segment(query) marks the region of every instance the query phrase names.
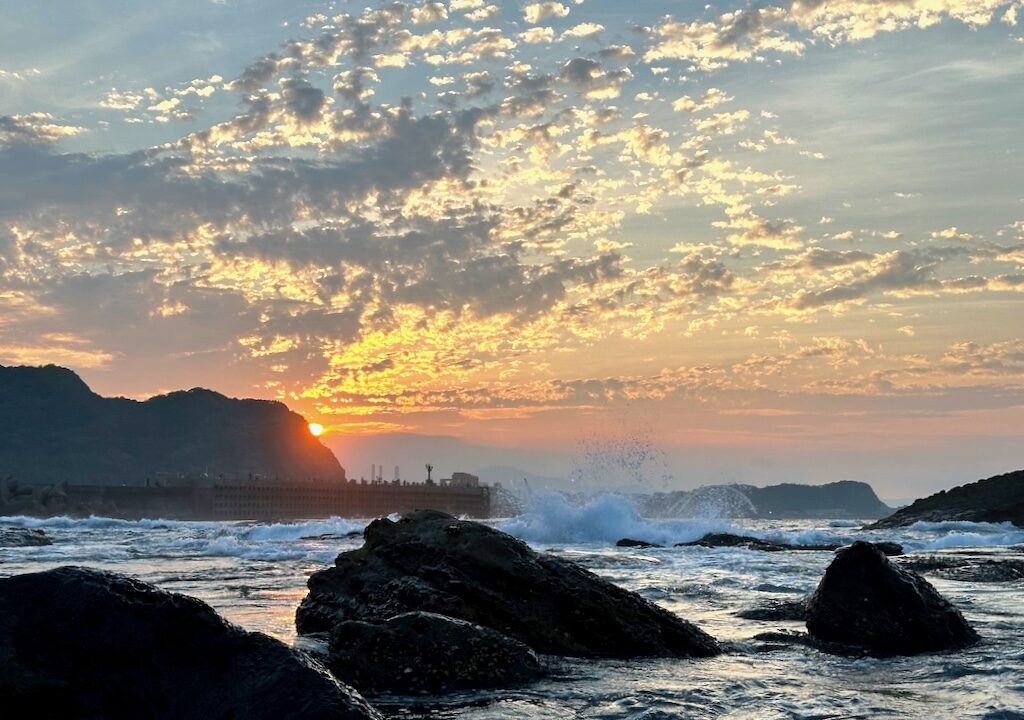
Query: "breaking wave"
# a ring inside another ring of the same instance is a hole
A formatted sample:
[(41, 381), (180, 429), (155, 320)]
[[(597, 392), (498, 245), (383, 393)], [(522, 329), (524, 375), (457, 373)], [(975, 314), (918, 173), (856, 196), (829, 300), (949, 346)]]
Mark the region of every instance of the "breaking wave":
[(576, 505), (562, 494), (549, 492), (533, 496), (526, 511), (521, 515), (494, 523), (496, 527), (530, 543), (539, 544), (612, 544), (623, 537), (665, 545), (694, 541), (711, 532), (725, 532), (751, 536), (770, 541), (800, 545), (817, 544), (848, 544), (858, 539), (899, 542), (909, 550), (935, 550), (958, 547), (1014, 545), (1024, 543), (1024, 530), (1007, 523), (1000, 524), (967, 522), (917, 523), (909, 527), (876, 531), (859, 531), (860, 521), (831, 521), (824, 527), (787, 529), (758, 527), (760, 521), (750, 520), (748, 526), (739, 520), (722, 518), (650, 519), (642, 517), (628, 497), (616, 494), (602, 494)]
[(727, 520), (649, 520), (641, 517), (631, 501), (622, 495), (604, 494), (595, 497), (580, 505), (574, 505), (564, 495), (551, 492), (534, 495), (526, 512), (516, 517), (496, 523), (497, 528), (528, 542), (537, 543), (613, 543), (619, 539), (626, 537), (662, 544), (695, 540), (710, 532), (727, 532), (732, 528)]

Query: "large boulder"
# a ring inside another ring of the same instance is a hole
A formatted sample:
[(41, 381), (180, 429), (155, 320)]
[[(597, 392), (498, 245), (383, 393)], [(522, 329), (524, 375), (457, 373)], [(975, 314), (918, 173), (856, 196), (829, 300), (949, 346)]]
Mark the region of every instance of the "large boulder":
[(540, 677), (542, 669), (535, 653), (520, 642), (489, 628), (431, 613), (416, 612), (399, 615), (379, 624), (357, 621), (341, 622), (330, 634), (328, 666), (337, 678), (365, 693), (433, 694), (479, 688), (503, 687), (525, 683)]
[(82, 719), (251, 720), (378, 720), (382, 718), (357, 693), (339, 684), (323, 667), (280, 642), (262, 634), (247, 632), (229, 623), (198, 599), (166, 592), (126, 576), (77, 567), (64, 568), (0, 579), (0, 700), (5, 708), (24, 707), (26, 717), (68, 720)]
[(415, 511), (397, 521), (378, 519), (366, 527), (364, 547), (339, 555), (333, 567), (314, 573), (308, 581), (309, 592), (295, 614), (299, 634), (328, 631), (348, 619), (380, 622), (405, 612), (424, 611), (456, 618), (495, 629), (543, 653), (585, 657), (710, 656), (721, 652), (715, 640), (698, 628), (636, 594), (616, 586), (566, 560), (533, 551), (524, 543), (487, 525), (458, 519), (437, 511)]
[(0, 547), (20, 547), (43, 546), (51, 545), (52, 541), (43, 530), (26, 528), (10, 527), (0, 527)]
[(875, 656), (910, 655), (926, 652), (959, 649), (975, 643), (979, 638), (958, 610), (920, 575), (892, 563), (880, 549), (870, 543), (856, 542), (839, 551), (807, 603), (806, 625), (811, 636), (823, 641), (861, 648)]

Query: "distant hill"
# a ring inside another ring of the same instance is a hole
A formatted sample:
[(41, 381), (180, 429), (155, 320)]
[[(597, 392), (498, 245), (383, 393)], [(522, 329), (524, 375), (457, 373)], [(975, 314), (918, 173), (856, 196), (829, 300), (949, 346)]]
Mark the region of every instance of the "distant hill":
[(874, 524), (873, 527), (883, 528), (905, 526), (921, 521), (936, 522), (946, 521), (1009, 522), (1024, 527), (1024, 470), (1018, 470), (940, 492), (916, 501)]
[(0, 367), (0, 476), (31, 483), (112, 484), (144, 485), (147, 479), (174, 476), (247, 478), (249, 474), (281, 479), (340, 478), (345, 472), (333, 454), (309, 433), (307, 421), (280, 402), (231, 399), (210, 390), (196, 389), (158, 396), (142, 402), (123, 398), (104, 398), (96, 394), (71, 370), (53, 365), (42, 367)]
[(795, 519), (801, 518), (869, 519), (883, 517), (893, 510), (881, 501), (867, 482), (841, 481), (822, 485), (782, 484), (760, 487), (745, 485), (710, 485), (694, 490), (639, 496), (637, 504), (641, 514), (650, 517), (742, 517)]

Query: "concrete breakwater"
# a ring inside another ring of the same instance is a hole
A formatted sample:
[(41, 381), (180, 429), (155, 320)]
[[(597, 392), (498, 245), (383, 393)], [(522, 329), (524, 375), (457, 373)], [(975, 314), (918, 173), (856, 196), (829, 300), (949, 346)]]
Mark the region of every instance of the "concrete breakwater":
[(296, 483), (228, 483), (209, 485), (124, 486), (106, 485), (64, 485), (38, 489), (32, 494), (6, 498), (0, 504), (0, 514), (89, 516), (94, 515), (128, 519), (157, 518), (190, 520), (257, 520), (308, 519), (334, 516), (351, 517), (373, 517), (422, 509), (435, 509), (462, 516), (486, 518), (491, 516), (491, 487), (462, 487), (423, 483), (372, 483), (350, 480)]

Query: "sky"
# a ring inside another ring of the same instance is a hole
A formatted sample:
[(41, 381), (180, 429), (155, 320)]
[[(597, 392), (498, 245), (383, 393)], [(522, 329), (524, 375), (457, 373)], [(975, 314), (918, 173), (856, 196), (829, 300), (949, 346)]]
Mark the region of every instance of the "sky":
[(580, 477), (604, 473), (612, 484), (662, 489), (720, 482), (868, 480), (887, 498), (908, 498), (1024, 465), (1024, 4), (1019, 0), (854, 0), (707, 4), (657, 0), (382, 2), (54, 0), (0, 5), (0, 363), (68, 365), (101, 394), (140, 398), (201, 385), (233, 396), (278, 399), (327, 428), (324, 439), (350, 469), (428, 452), (435, 437), (439, 464), (507, 464), (537, 474)]

